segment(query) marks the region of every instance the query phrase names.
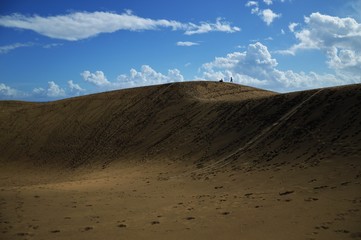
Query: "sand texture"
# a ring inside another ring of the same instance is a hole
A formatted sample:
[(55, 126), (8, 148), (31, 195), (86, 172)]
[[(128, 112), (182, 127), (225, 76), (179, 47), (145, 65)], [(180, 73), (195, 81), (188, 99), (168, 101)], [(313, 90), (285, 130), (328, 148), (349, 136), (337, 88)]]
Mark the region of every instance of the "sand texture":
[(361, 239), (361, 84), (282, 94), (229, 83), (207, 82), (184, 82), (109, 92), (45, 103), (34, 103), (10, 101), (0, 101), (0, 239), (232, 239), (247, 239), (303, 240)]

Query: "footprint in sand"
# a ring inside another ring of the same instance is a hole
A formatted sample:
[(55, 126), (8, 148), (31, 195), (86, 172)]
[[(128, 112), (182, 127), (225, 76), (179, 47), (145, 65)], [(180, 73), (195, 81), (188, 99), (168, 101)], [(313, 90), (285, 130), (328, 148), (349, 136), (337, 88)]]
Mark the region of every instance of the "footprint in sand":
[(318, 198), (310, 197), (305, 199), (303, 200), (307, 202), (317, 201), (320, 200)]
[(32, 236), (34, 235), (26, 232), (21, 232), (16, 234), (19, 236)]
[(321, 229), (326, 230), (330, 228), (328, 226), (320, 225), (322, 226), (317, 226), (314, 228), (320, 230)]
[(231, 213), (229, 212), (223, 212), (220, 214), (225, 215), (229, 215)]
[(287, 191), (283, 192), (280, 192), (279, 195), (282, 196), (294, 193), (294, 191)]
[(345, 186), (350, 184), (351, 182), (346, 181), (348, 182), (343, 182), (339, 185)]
[(93, 230), (93, 227), (88, 227), (90, 226), (86, 227), (85, 226), (84, 230), (87, 231)]

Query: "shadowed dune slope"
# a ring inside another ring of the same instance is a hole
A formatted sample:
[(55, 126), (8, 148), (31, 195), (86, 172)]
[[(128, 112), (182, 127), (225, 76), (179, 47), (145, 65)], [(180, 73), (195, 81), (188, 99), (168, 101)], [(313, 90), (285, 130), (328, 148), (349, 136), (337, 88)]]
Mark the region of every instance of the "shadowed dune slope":
[(210, 161), (223, 161), (241, 159), (243, 155), (257, 160), (266, 162), (283, 155), (291, 155), (299, 160), (320, 159), (334, 155), (343, 156), (356, 156), (361, 154), (361, 113), (360, 109), (361, 97), (361, 85), (353, 85), (341, 87), (281, 94), (229, 83), (207, 82), (185, 82), (115, 91), (85, 96), (47, 103), (33, 103), (6, 101), (0, 101), (0, 162), (4, 165), (10, 164), (40, 166), (55, 166), (69, 168), (91, 165), (106, 165), (115, 161), (139, 161), (157, 159), (184, 161), (201, 165)]

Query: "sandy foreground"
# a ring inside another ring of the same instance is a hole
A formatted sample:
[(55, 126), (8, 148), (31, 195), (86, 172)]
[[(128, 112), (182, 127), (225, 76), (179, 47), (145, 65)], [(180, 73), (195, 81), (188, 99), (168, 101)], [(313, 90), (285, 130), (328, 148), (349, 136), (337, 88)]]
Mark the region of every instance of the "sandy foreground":
[(315, 166), (303, 166), (287, 162), (282, 165), (266, 166), (258, 165), (254, 167), (248, 162), (233, 164), (217, 170), (210, 168), (199, 169), (173, 162), (161, 161), (157, 163), (147, 162), (131, 165), (112, 165), (102, 170), (87, 170), (59, 175), (54, 173), (53, 177), (45, 171), (41, 174), (30, 174), (10, 178), (15, 173), (8, 170), (2, 176), (0, 202), (1, 210), (0, 221), (1, 239), (192, 239), (354, 239), (361, 239), (361, 193), (360, 189), (361, 175), (359, 158), (326, 160)]

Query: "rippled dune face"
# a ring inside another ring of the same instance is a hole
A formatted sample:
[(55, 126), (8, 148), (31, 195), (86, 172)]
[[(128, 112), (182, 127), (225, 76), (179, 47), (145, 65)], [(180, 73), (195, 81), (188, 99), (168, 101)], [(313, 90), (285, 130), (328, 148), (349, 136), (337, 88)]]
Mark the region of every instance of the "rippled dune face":
[(0, 239), (220, 239), (361, 239), (361, 155), (361, 136), (360, 85), (285, 94), (279, 94), (227, 83), (209, 82), (193, 82), (124, 90), (47, 103), (0, 102)]

